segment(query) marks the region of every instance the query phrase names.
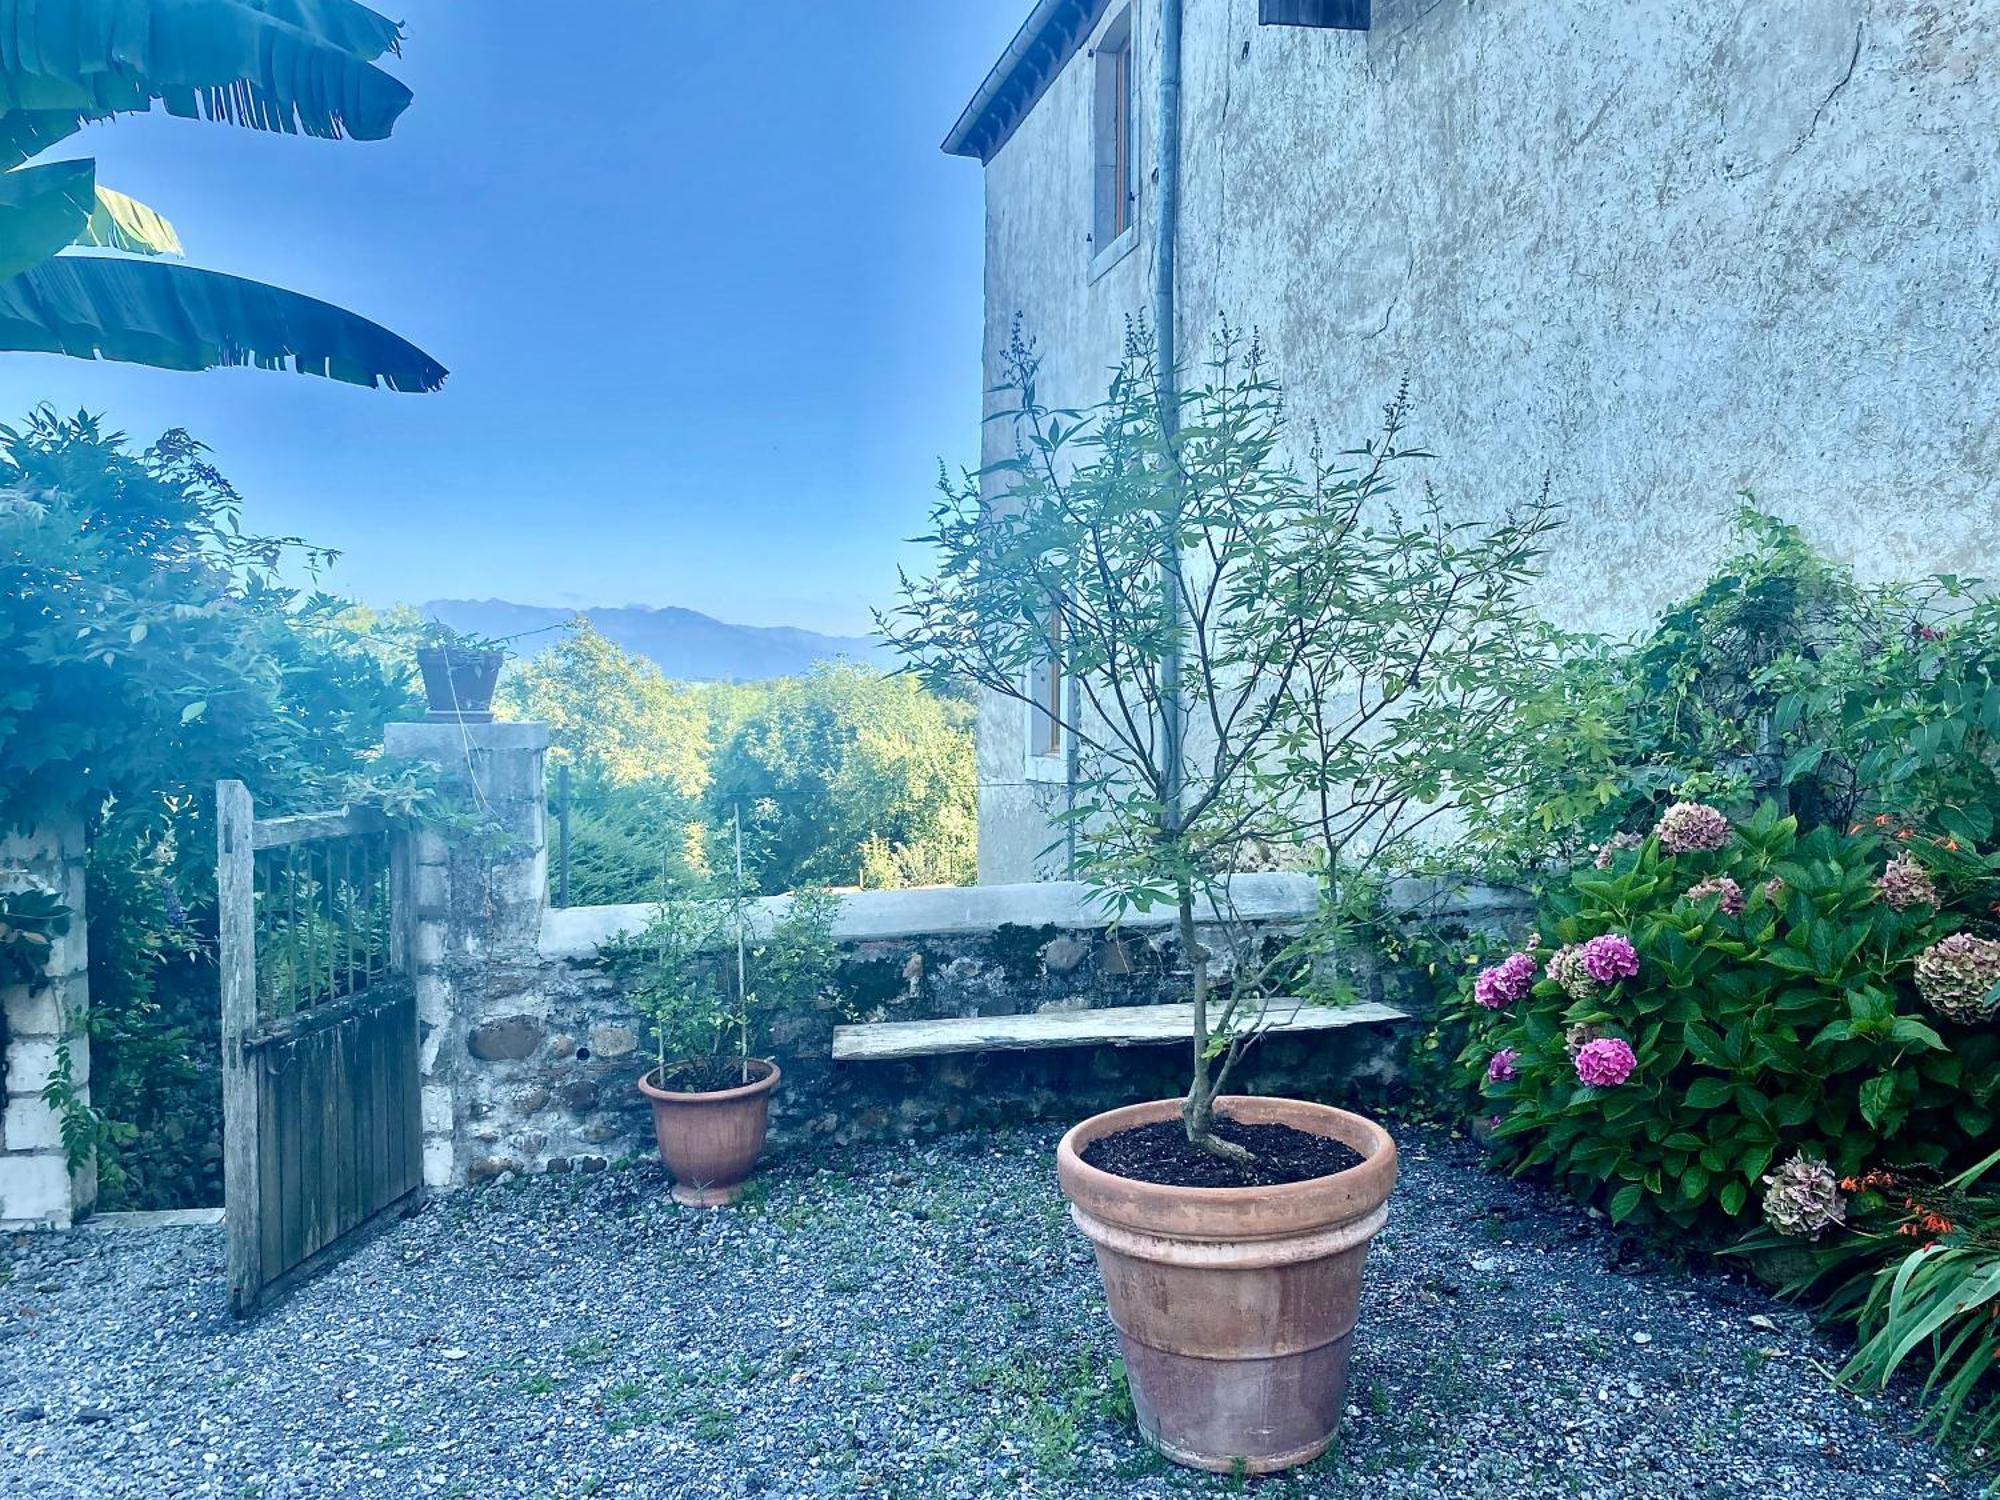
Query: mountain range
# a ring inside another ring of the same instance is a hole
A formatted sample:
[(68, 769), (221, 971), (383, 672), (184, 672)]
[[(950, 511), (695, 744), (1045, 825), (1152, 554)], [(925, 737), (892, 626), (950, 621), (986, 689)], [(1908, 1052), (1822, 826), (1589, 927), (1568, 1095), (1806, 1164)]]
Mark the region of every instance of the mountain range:
[(866, 665), (887, 666), (888, 650), (877, 640), (831, 636), (796, 627), (757, 627), (728, 624), (696, 611), (675, 607), (562, 608), (518, 604), (498, 599), (433, 601), (418, 608), (423, 618), (436, 619), (458, 631), (506, 641), (517, 657), (531, 658), (561, 640), (561, 627), (579, 615), (587, 617), (599, 632), (626, 650), (647, 658), (673, 679), (746, 681), (803, 674), (816, 662), (844, 658)]

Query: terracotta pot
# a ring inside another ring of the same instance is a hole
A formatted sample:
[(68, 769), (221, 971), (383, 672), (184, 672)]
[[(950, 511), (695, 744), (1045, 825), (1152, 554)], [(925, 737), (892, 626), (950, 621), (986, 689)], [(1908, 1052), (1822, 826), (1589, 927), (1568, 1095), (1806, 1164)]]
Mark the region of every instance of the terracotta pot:
[(672, 1198), (686, 1205), (713, 1208), (736, 1200), (763, 1150), (768, 1130), (768, 1100), (782, 1073), (772, 1060), (752, 1059), (749, 1067), (766, 1070), (747, 1085), (711, 1092), (677, 1092), (656, 1088), (651, 1070), (637, 1085), (651, 1103), (659, 1152), (675, 1179)]
[(1338, 1427), (1368, 1243), (1383, 1224), (1396, 1173), (1396, 1149), (1386, 1130), (1362, 1116), (1327, 1106), (1285, 1099), (1226, 1097), (1217, 1109), (1244, 1123), (1276, 1123), (1341, 1140), (1363, 1154), (1364, 1162), (1332, 1176), (1276, 1187), (1192, 1188), (1147, 1183), (1098, 1170), (1081, 1160), (1081, 1150), (1098, 1137), (1180, 1116), (1178, 1098), (1137, 1105), (1094, 1116), (1069, 1130), (1058, 1147), (1058, 1174), (1074, 1220), (1093, 1243), (1113, 1321), (1121, 1335), (1138, 1424), (1147, 1440), (1177, 1463), (1220, 1472), (1270, 1473), (1308, 1462), (1326, 1449)]
[(483, 722), (492, 720), (491, 706), (505, 654), (498, 649), (455, 646), (431, 646), (418, 648), (417, 661), (425, 690), (430, 719), (464, 722)]

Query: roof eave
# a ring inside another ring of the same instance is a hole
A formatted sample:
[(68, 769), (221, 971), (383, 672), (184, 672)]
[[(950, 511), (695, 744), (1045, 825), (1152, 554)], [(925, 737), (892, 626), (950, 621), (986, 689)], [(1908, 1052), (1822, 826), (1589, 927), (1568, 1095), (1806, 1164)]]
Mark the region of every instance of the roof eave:
[(1093, 29), (1111, 0), (1037, 0), (1036, 6), (980, 86), (941, 145), (945, 153), (990, 162)]

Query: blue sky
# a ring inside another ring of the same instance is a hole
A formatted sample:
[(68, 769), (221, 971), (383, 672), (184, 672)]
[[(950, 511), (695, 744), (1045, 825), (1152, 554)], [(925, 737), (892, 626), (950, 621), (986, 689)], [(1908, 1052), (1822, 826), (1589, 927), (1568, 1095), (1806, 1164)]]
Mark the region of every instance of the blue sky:
[(902, 540), (921, 528), (938, 459), (967, 464), (978, 452), (982, 197), (978, 164), (941, 155), (937, 143), (1029, 9), (1028, 0), (773, 0), (751, 7), (729, 0), (402, 0), (406, 54), (388, 63), (417, 96), (389, 142), (320, 142), (150, 116), (94, 127), (57, 155), (95, 154), (101, 181), (147, 201), (176, 223), (192, 263), (279, 283), (365, 312), (428, 349), (454, 372), (439, 395), (397, 395), (260, 370), (177, 374), (31, 355), (0, 355), (0, 413), (10, 419), (38, 401), (101, 412), (137, 438), (182, 425), (209, 444), (245, 497), (248, 524), (344, 549), (332, 586), (373, 603), (490, 595), (536, 604), (683, 604), (735, 622), (858, 631), (892, 591)]

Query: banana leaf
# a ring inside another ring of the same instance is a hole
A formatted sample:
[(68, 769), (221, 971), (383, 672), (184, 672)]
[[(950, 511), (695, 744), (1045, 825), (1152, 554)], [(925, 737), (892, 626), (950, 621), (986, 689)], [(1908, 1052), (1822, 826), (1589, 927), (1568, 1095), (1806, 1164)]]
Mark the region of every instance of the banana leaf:
[(84, 227), (73, 242), (77, 245), (113, 249), (141, 255), (182, 255), (183, 248), (170, 222), (150, 207), (126, 195), (99, 185), (95, 191), (96, 202)]
[(435, 391), (447, 377), (445, 367), (403, 338), (355, 314), (316, 299), (246, 279), (165, 262), (63, 254), (0, 283), (0, 350), (49, 352), (183, 370), (243, 365), (294, 370), (368, 386), (385, 385), (397, 391)]
[(16, 111), (0, 114), (0, 169), (17, 166), (81, 129), (90, 119), (77, 111)]
[(11, 277), (51, 257), (85, 231), (94, 207), (94, 162), (81, 160), (18, 169), (0, 174), (0, 277)]
[(407, 87), (369, 61), (396, 42), (395, 24), (348, 0), (0, 0), (0, 113), (28, 112), (89, 117), (148, 110), (156, 99), (172, 114), (223, 121), (260, 129), (327, 137), (386, 138), (412, 97)]

